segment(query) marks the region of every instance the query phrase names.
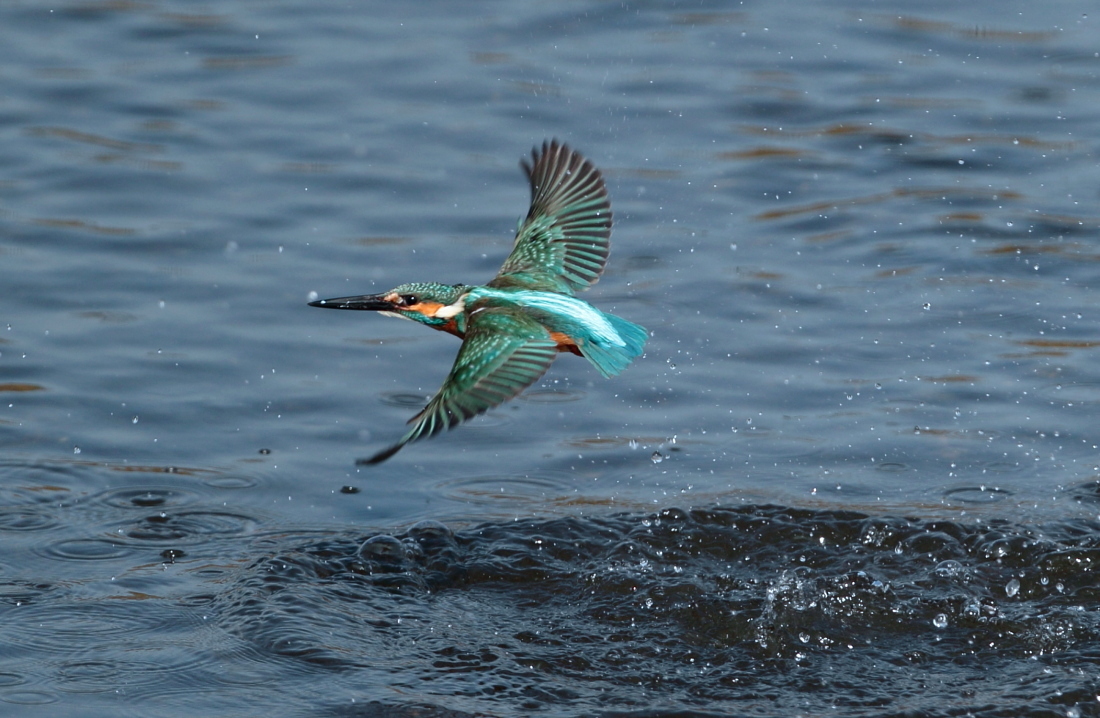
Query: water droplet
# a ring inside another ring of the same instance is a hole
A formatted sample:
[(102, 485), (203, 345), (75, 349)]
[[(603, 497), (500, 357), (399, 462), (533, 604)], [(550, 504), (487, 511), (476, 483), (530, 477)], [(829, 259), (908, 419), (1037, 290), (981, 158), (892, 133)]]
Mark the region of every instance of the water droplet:
[(81, 453), (81, 449), (77, 446), (74, 446), (73, 449), (73, 453), (75, 454), (79, 454)]
[(659, 451), (655, 451), (651, 456), (651, 461), (656, 464), (661, 463), (665, 458)]
[(136, 424), (139, 422), (139, 418), (136, 414), (132, 419), (132, 424)]
[(936, 615), (932, 621), (933, 626), (940, 629), (947, 627), (948, 623), (948, 619), (946, 614), (941, 613)]
[(1021, 585), (1018, 579), (1014, 578), (1008, 582), (1005, 588), (1006, 594), (1009, 597), (1015, 597), (1019, 592)]

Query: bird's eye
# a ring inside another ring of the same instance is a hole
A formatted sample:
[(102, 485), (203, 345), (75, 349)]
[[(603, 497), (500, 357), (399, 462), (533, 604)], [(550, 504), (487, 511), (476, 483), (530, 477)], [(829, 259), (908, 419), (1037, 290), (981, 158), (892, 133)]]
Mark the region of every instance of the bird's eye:
[(415, 295), (410, 294), (408, 295), (402, 295), (401, 300), (403, 305), (408, 306), (415, 305), (419, 303), (419, 298)]

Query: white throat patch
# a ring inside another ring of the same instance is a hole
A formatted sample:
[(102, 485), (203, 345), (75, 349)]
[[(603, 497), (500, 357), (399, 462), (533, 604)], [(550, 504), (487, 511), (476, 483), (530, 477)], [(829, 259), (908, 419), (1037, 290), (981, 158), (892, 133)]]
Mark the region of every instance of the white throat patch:
[(466, 295), (462, 295), (454, 304), (443, 306), (436, 310), (433, 316), (439, 318), (452, 318), (465, 310), (465, 299)]

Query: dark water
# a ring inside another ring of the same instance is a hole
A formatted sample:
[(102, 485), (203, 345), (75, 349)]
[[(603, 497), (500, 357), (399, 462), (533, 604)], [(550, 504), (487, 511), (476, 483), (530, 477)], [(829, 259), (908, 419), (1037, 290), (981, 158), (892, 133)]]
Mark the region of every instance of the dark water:
[[(52, 508), (52, 502), (24, 498), (22, 513), (5, 512), (3, 526), (10, 536), (5, 568), (46, 563), (64, 567), (52, 577), (28, 576), (4, 585), (4, 701), (26, 707), (62, 700), (88, 715), (183, 713), (197, 706), (229, 714), (447, 716), (522, 715), (641, 715), (1095, 716), (1100, 688), (1099, 521), (1082, 518), (1026, 525), (980, 515), (968, 521), (880, 516), (841, 510), (758, 506), (572, 516), (480, 524), (455, 531), (438, 521), (423, 521), (398, 534), (259, 530), (246, 517), (203, 504), (185, 492), (166, 489), (119, 490)], [(100, 527), (100, 536), (63, 539), (44, 546), (21, 538), (61, 532), (61, 521)], [(1076, 488), (1070, 500), (1095, 510), (1100, 491), (1094, 483)]]
[[(643, 715), (1078, 716), (1099, 715), (1095, 573), (1100, 467), (1100, 271), (1100, 47), (1092, 3), (601, 3), (245, 3), (85, 2), (0, 4), (0, 709), (16, 715), (315, 715)], [(567, 355), (527, 395), (448, 435), (410, 447), (380, 468), (353, 464), (393, 440), (446, 373), (458, 343), (408, 323), (307, 308), (309, 298), (378, 291), (408, 280), (483, 282), (500, 266), (528, 196), (516, 161), (547, 136), (574, 144), (606, 172), (616, 222), (609, 271), (586, 298), (652, 330), (647, 355), (614, 381)]]

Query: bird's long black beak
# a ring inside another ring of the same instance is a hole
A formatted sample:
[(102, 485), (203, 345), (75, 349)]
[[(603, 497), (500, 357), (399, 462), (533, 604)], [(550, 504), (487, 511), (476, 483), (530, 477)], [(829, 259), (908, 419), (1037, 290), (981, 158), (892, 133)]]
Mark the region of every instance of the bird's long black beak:
[(392, 302), (385, 300), (383, 293), (373, 295), (363, 295), (338, 298), (326, 299), (309, 302), (309, 306), (316, 307), (352, 310), (364, 310), (383, 311), (392, 310), (396, 307)]

